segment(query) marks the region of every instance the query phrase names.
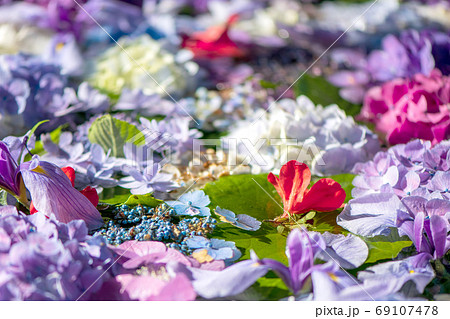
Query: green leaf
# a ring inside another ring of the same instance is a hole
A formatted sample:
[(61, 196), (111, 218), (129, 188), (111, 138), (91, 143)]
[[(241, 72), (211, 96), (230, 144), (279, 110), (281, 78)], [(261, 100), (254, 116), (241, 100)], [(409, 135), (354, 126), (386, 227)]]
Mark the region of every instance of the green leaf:
[(111, 156), (118, 157), (124, 157), (123, 147), (126, 143), (131, 142), (137, 145), (144, 145), (145, 141), (144, 134), (133, 125), (123, 121), (114, 118), (108, 114), (94, 121), (88, 132), (88, 137), (91, 143), (99, 144), (105, 151), (105, 152), (111, 149)]
[(250, 250), (254, 250), (258, 257), (263, 258), (271, 258), (287, 264), (287, 258), (285, 254), (286, 236), (278, 233), (275, 227), (267, 223), (263, 223), (261, 227), (258, 231), (251, 232), (242, 230), (227, 223), (219, 224), (213, 233), (213, 237), (230, 241), (235, 242), (237, 247), (243, 253), (241, 259), (250, 259)]
[(258, 219), (261, 221), (267, 219), (272, 219), (282, 214), (283, 212), (281, 200), (274, 187), (267, 181), (267, 174), (259, 175), (238, 175), (221, 177), (218, 181), (206, 184), (203, 191), (210, 197), (212, 209), (218, 206), (232, 211), (237, 214), (246, 214)]
[(346, 230), (337, 224), (336, 219), (342, 210), (338, 210), (330, 212), (318, 212), (315, 216), (313, 220), (313, 225), (311, 230), (323, 233), (327, 231), (332, 233), (339, 234), (344, 234), (348, 233)]
[(111, 205), (116, 205), (125, 204), (129, 206), (143, 205), (150, 207), (156, 207), (164, 202), (155, 198), (151, 194), (141, 195), (132, 195), (129, 190), (119, 187), (114, 188), (106, 189), (105, 188), (101, 194), (100, 202)]
[(276, 84), (268, 81), (263, 80), (259, 80), (261, 81), (259, 82), (262, 88), (269, 89), (274, 89), (278, 87), (279, 85), (280, 84)]
[(120, 187), (116, 187), (112, 188), (105, 188), (100, 194), (100, 202), (103, 203), (111, 205), (117, 205), (125, 203), (129, 198), (131, 195), (130, 191), (131, 190)]
[(7, 192), (5, 190), (1, 189), (0, 190), (0, 206), (6, 206), (7, 204)]
[(44, 120), (42, 121), (41, 121), (34, 125), (31, 130), (26, 134), (30, 136), (34, 135), (35, 132), (39, 126), (47, 122), (49, 122), (49, 120)]
[(147, 195), (131, 195), (128, 199), (124, 204), (125, 204), (129, 206), (143, 205), (149, 207), (156, 207), (163, 203), (163, 201), (155, 198), (150, 194), (145, 194)]
[(405, 235), (404, 236), (400, 236), (398, 232), (398, 228), (393, 227), (389, 227), (390, 231), (389, 235), (381, 235), (368, 238), (364, 238), (368, 241), (371, 242), (391, 242), (404, 241), (408, 241), (409, 237)]
[(260, 278), (253, 286), (249, 288), (250, 292), (257, 294), (259, 300), (265, 300), (276, 301), (289, 296), (292, 295), (282, 280), (271, 271), (265, 276)]
[(376, 262), (380, 260), (388, 259), (392, 259), (396, 257), (402, 249), (408, 247), (412, 245), (412, 243), (407, 236), (400, 237), (398, 233), (398, 229), (392, 227), (388, 236), (382, 235), (366, 238), (368, 237), (361, 237), (367, 244), (369, 248), (369, 254), (368, 258), (365, 263), (367, 264)]
[(304, 95), (308, 97), (312, 102), (326, 106), (333, 104), (337, 104), (339, 107), (345, 111), (347, 115), (353, 116), (359, 114), (361, 106), (353, 104), (341, 98), (339, 93), (339, 89), (328, 82), (325, 78), (321, 77), (315, 77), (308, 74), (304, 74), (296, 83), (294, 86), (294, 92), (296, 96)]
[[(261, 221), (274, 218), (282, 214), (281, 200), (274, 188), (267, 180), (267, 174), (260, 175), (239, 175), (222, 177), (218, 181), (206, 184), (204, 188), (205, 193), (210, 197), (211, 203), (210, 207), (214, 209), (217, 206), (230, 210), (237, 214), (247, 214)], [(285, 250), (286, 236), (278, 233), (276, 227), (267, 222), (264, 222), (259, 230), (254, 232), (242, 230), (232, 225), (225, 223), (219, 223), (213, 234), (213, 237), (235, 242), (237, 246), (243, 254), (242, 259), (249, 259), (251, 248), (257, 253), (260, 258), (272, 258), (281, 261), (286, 261)]]
[(373, 263), (378, 261), (387, 259), (391, 260), (395, 258), (400, 252), (404, 248), (408, 247), (412, 245), (411, 241), (382, 242), (383, 241), (377, 242), (366, 241), (369, 248), (369, 255), (365, 263)]

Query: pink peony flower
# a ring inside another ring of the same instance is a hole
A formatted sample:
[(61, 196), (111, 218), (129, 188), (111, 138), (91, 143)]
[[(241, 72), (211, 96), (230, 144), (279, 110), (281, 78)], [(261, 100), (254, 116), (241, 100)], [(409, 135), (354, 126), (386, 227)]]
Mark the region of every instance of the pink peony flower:
[(391, 145), (395, 144), (406, 143), (412, 139), (418, 139), (429, 140), (434, 145), (450, 137), (450, 78), (442, 75), (441, 71), (434, 69), (429, 76), (417, 74), (411, 79), (396, 79), (371, 89), (366, 94), (363, 107), (359, 116), (363, 120), (374, 122), (377, 130), (386, 134), (386, 138)]

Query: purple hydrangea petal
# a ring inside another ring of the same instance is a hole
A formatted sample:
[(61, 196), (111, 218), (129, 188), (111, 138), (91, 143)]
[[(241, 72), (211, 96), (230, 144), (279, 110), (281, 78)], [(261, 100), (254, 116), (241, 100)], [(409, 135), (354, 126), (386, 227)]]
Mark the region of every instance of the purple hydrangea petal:
[(390, 232), (389, 227), (396, 227), (397, 213), (402, 206), (401, 202), (395, 194), (385, 193), (378, 194), (372, 194), (351, 200), (349, 202), (344, 209), (342, 213), (337, 216), (337, 223), (341, 226), (349, 230), (353, 233), (363, 236), (373, 236), (387, 234)]

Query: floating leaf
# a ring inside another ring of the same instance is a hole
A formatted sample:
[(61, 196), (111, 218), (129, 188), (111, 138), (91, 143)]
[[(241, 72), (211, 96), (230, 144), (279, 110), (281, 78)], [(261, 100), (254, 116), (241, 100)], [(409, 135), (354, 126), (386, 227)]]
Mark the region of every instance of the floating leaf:
[(247, 214), (261, 221), (275, 218), (283, 213), (280, 198), (272, 184), (267, 181), (267, 174), (259, 175), (243, 175), (225, 176), (214, 182), (206, 184), (204, 188), (205, 193), (210, 197), (211, 202), (210, 206), (214, 208), (218, 206), (232, 211), (236, 214)]
[(310, 220), (314, 218), (316, 214), (316, 212), (314, 211), (312, 211), (308, 213), (304, 216), (305, 221), (306, 220)]
[(100, 194), (100, 202), (103, 203), (111, 205), (116, 205), (124, 203), (128, 200), (131, 195), (131, 194), (129, 190), (121, 187), (115, 187), (113, 188), (105, 188)]
[(365, 263), (372, 263), (376, 262), (380, 260), (390, 259), (391, 260), (395, 258), (400, 252), (404, 248), (408, 247), (412, 245), (412, 241), (407, 241), (385, 242), (376, 242), (366, 241), (369, 248), (369, 255)]
[(163, 201), (155, 198), (150, 194), (145, 194), (147, 195), (130, 195), (128, 199), (124, 204), (131, 206), (141, 205), (149, 207), (156, 207), (163, 203)]
[(340, 214), (341, 210), (338, 210), (330, 212), (321, 212), (316, 214), (313, 220), (313, 225), (310, 229), (314, 231), (317, 231), (322, 233), (327, 231), (332, 233), (339, 234), (344, 234), (348, 233), (347, 231), (337, 224), (336, 219), (339, 214)]
[(259, 300), (271, 300), (276, 301), (288, 297), (292, 294), (288, 289), (282, 280), (271, 271), (269, 271), (265, 276), (261, 278), (251, 287), (249, 289), (250, 292), (254, 292), (258, 296)]
[[(267, 180), (267, 174), (259, 175), (245, 175), (227, 176), (220, 178), (217, 182), (208, 183), (204, 188), (205, 193), (210, 197), (211, 202), (210, 206), (214, 208), (218, 206), (232, 211), (237, 214), (246, 214), (255, 218), (261, 221), (274, 218), (282, 214), (281, 200), (274, 188)], [(260, 258), (273, 258), (280, 261), (286, 261), (285, 250), (286, 236), (278, 233), (276, 227), (264, 221), (259, 230), (253, 232), (242, 230), (226, 223), (219, 224), (213, 234), (215, 238), (224, 239), (228, 241), (233, 241), (243, 254), (242, 259), (246, 259), (250, 258), (250, 250), (252, 249), (257, 253)]]
[(225, 239), (225, 240), (235, 242), (237, 247), (243, 254), (240, 260), (249, 259), (250, 257), (250, 250), (254, 250), (259, 258), (272, 258), (282, 262), (287, 263), (287, 258), (285, 254), (286, 236), (278, 233), (276, 228), (267, 223), (263, 223), (260, 229), (254, 232), (250, 232), (239, 229), (229, 224), (219, 224), (213, 234), (214, 238)]
[(132, 195), (129, 190), (119, 187), (104, 189), (101, 195), (100, 202), (111, 205), (116, 205), (125, 204), (129, 206), (143, 205), (150, 207), (156, 207), (164, 202), (157, 199), (152, 196), (152, 194), (140, 195)]
[(145, 145), (145, 139), (144, 134), (133, 125), (126, 122), (114, 118), (108, 114), (94, 121), (88, 132), (88, 137), (91, 143), (99, 144), (106, 152), (111, 148), (111, 156), (118, 157), (124, 157), (123, 146), (127, 143), (133, 143), (137, 145)]

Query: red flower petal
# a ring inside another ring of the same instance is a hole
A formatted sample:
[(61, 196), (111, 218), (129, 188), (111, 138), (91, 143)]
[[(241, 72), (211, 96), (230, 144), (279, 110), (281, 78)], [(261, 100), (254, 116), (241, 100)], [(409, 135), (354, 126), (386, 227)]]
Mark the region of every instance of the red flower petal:
[(296, 202), (302, 201), (306, 190), (310, 183), (311, 179), (311, 172), (306, 164), (292, 160), (283, 165), (280, 171), (280, 175), (279, 179), (285, 193), (289, 193), (289, 201), (288, 203), (289, 211), (292, 209)]
[(245, 52), (234, 42), (229, 38), (228, 32), (231, 25), (238, 19), (238, 15), (232, 15), (228, 20), (225, 26), (214, 26), (203, 32), (197, 32), (188, 37), (183, 40), (182, 47), (187, 48), (193, 52), (196, 57), (216, 58), (219, 57), (241, 57), (245, 55)]
[(31, 200), (30, 207), (30, 213), (31, 215), (36, 213), (38, 212), (36, 208), (34, 206), (32, 201)]
[(281, 217), (287, 217), (288, 213), (295, 214), (302, 214), (314, 210), (314, 211), (327, 212), (335, 210), (341, 207), (345, 201), (346, 195), (340, 184), (333, 180), (328, 178), (322, 179), (315, 183), (311, 189), (307, 189), (311, 180), (311, 172), (306, 164), (292, 160), (285, 164), (281, 169), (278, 177), (271, 173), (268, 176), (268, 181), (274, 185), (283, 202), (285, 212)]
[(311, 172), (306, 164), (292, 160), (287, 163), (281, 168), (279, 178), (270, 173), (267, 180), (274, 185), (278, 193), (282, 199), (285, 211), (290, 212), (296, 203), (302, 201), (305, 192), (311, 180)]
[(303, 198), (302, 202), (297, 202), (293, 209), (292, 213), (299, 214), (314, 210), (314, 211), (327, 212), (333, 211), (341, 207), (345, 200), (346, 194), (339, 183), (329, 178), (325, 178), (318, 181), (313, 185), (311, 189), (307, 191)]
[(73, 168), (68, 166), (69, 167), (65, 167), (61, 168), (65, 175), (69, 178), (71, 182), (73, 187), (74, 187), (75, 177), (75, 172)]
[(97, 191), (93, 188), (89, 186), (86, 187), (86, 188), (79, 192), (82, 194), (92, 203), (94, 207), (98, 207), (97, 206), (99, 202), (99, 197)]

